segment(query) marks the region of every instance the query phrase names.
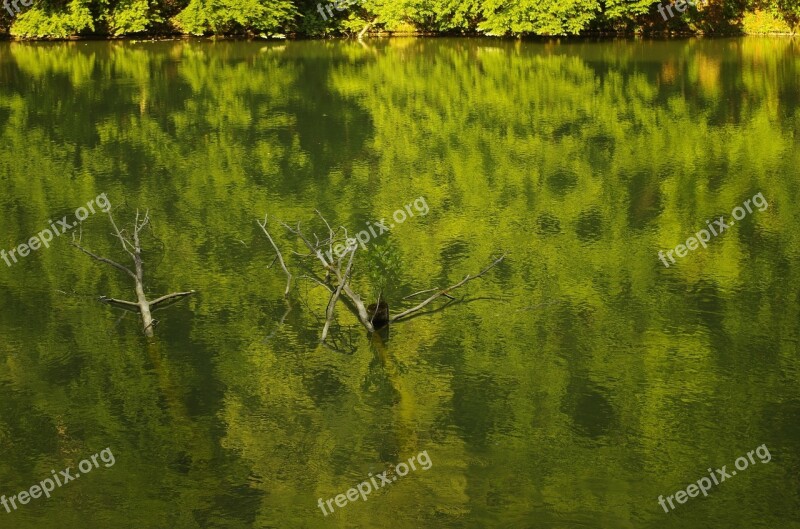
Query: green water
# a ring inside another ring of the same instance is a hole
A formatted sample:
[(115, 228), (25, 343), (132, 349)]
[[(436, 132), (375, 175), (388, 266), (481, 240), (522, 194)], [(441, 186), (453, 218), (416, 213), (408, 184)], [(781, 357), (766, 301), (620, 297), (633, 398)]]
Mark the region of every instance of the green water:
[[(609, 528), (800, 528), (800, 360), (798, 356), (800, 222), (800, 44), (796, 39), (567, 42), (423, 39), (357, 42), (85, 42), (0, 45), (0, 207), (0, 248), (9, 251), (104, 192), (120, 225), (130, 225), (137, 208), (149, 210), (153, 230), (143, 232), (146, 287), (149, 297), (195, 288), (197, 295), (157, 312), (155, 338), (145, 339), (136, 315), (96, 302), (98, 295), (134, 300), (131, 278), (70, 247), (71, 232), (0, 269), (0, 491), (10, 497), (108, 447), (116, 460), (8, 513), (0, 506), (0, 528), (204, 528)], [(370, 338), (344, 306), (337, 307), (333, 349), (318, 344), (329, 294), (303, 275), (320, 272), (292, 253), (303, 249), (278, 223), (283, 220), (324, 235), (315, 211), (355, 232), (420, 198), (429, 207), (358, 250), (353, 286), (370, 303), (382, 290), (394, 313), (412, 306), (411, 292), (455, 283), (508, 251), (503, 263), (454, 294), (460, 301), (443, 310), (392, 325), (388, 336)], [(670, 495), (764, 444), (771, 456), (665, 514), (657, 497)], [(325, 517), (318, 504), (425, 450), (432, 462)], [(657, 258), (759, 192), (768, 203), (667, 268)], [(104, 214), (98, 210), (72, 231), (86, 248), (132, 266)], [(265, 215), (295, 277), (286, 314), (285, 277), (256, 221)]]

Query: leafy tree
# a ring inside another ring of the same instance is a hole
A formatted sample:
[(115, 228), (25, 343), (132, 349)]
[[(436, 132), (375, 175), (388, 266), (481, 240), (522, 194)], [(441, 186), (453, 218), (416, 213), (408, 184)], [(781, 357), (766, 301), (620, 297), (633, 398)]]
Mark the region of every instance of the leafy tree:
[(369, 27), (385, 30), (447, 34), (530, 35), (561, 35), (600, 31), (632, 32), (674, 30), (710, 33), (743, 32), (745, 17), (760, 13), (796, 29), (800, 21), (800, 2), (796, 0), (709, 0), (665, 21), (658, 14), (654, 0), (214, 0), (47, 0), (42, 0), (18, 15), (0, 11), (0, 29), (10, 30), (11, 35), (26, 38), (64, 38), (89, 34), (109, 35), (178, 33), (199, 35), (214, 34), (291, 33), (298, 36), (322, 37), (332, 35), (351, 35)]
[(11, 28), (11, 34), (18, 37), (49, 38), (65, 38), (95, 29), (95, 19), (92, 12), (92, 0), (71, 0), (65, 6), (56, 0), (46, 0), (36, 4), (18, 16)]
[(108, 16), (109, 28), (113, 35), (119, 35), (144, 32), (155, 23), (160, 23), (164, 21), (159, 11), (157, 2), (149, 0), (121, 0), (116, 5)]
[(596, 15), (598, 8), (597, 0), (486, 0), (481, 6), (483, 20), (479, 26), (480, 30), (488, 34), (497, 35), (521, 35), (527, 33), (546, 35), (576, 34), (583, 30)]
[(249, 32), (256, 31), (269, 32), (285, 30), (287, 26), (297, 13), (296, 6), (289, 0), (191, 0), (188, 6), (175, 17), (175, 24), (184, 32), (199, 35), (210, 33), (216, 34)]
[(374, 0), (366, 3), (366, 7), (369, 12), (377, 16), (377, 20), (389, 30), (401, 28), (406, 25), (428, 32), (441, 32), (464, 31), (476, 29), (480, 14), (480, 3), (475, 0), (456, 1), (452, 0), (401, 0), (396, 2), (389, 0)]
[(800, 23), (800, 2), (797, 0), (767, 0), (759, 2), (758, 7), (780, 17), (787, 22), (789, 26), (793, 31), (797, 30)]

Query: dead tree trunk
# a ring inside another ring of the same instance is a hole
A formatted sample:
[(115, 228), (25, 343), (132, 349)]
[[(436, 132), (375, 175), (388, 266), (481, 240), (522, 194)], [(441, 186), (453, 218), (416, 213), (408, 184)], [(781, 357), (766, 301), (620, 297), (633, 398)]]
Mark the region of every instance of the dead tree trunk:
[(375, 17), (367, 23), (358, 34), (358, 40), (360, 43), (369, 30), (374, 24), (377, 20), (378, 17)]
[(161, 306), (166, 306), (168, 301), (174, 301), (195, 293), (194, 291), (172, 293), (161, 297), (149, 302), (145, 294), (144, 281), (144, 263), (141, 256), (140, 232), (149, 224), (149, 212), (145, 213), (144, 217), (140, 222), (140, 215), (138, 209), (133, 227), (132, 241), (117, 226), (109, 209), (108, 215), (115, 232), (114, 234), (120, 241), (125, 252), (129, 254), (134, 263), (134, 270), (107, 258), (99, 256), (80, 245), (80, 238), (76, 241), (74, 237), (72, 245), (94, 259), (114, 267), (128, 275), (133, 279), (137, 301), (135, 303), (101, 296), (99, 300), (105, 303), (118, 306), (127, 310), (134, 310), (140, 313), (144, 334), (151, 338), (154, 334), (153, 328), (157, 321), (153, 319), (152, 312)]
[[(139, 238), (140, 229), (138, 221), (139, 214), (137, 210), (137, 215), (133, 234), (134, 240), (133, 258), (135, 266), (135, 272), (136, 276), (135, 285), (135, 289), (145, 335), (149, 337), (153, 336), (153, 321), (149, 304), (144, 291), (144, 271), (143, 262), (141, 256), (141, 248)], [(149, 221), (149, 212), (146, 212), (145, 217), (141, 225), (143, 228)]]

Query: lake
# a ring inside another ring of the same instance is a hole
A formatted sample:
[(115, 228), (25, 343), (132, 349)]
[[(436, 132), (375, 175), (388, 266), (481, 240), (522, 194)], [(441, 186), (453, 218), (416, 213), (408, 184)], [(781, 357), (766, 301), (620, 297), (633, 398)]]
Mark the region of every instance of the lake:
[[(800, 303), (800, 188), (800, 41), (784, 38), (657, 40), (532, 40), (399, 38), (363, 41), (92, 41), (0, 44), (1, 201), (0, 266), (0, 493), (17, 501), (0, 510), (0, 527), (17, 529), (474, 528), (535, 529), (800, 528)], [(412, 307), (433, 293), (506, 257), (482, 276), (431, 303), (422, 313), (370, 336), (345, 304), (337, 304), (327, 341), (319, 343), (330, 297), (319, 262), (281, 222), (323, 240), (329, 233), (321, 217), (350, 234), (369, 233), (353, 256), (351, 286), (369, 304), (382, 295), (393, 314)], [(99, 296), (137, 301), (128, 272), (98, 261), (70, 244), (133, 268), (105, 210), (110, 209), (124, 239), (132, 240), (138, 209), (146, 296), (193, 290), (197, 293), (153, 313), (155, 337), (145, 337), (137, 313), (98, 302)], [(259, 224), (263, 218), (293, 277), (285, 299), (287, 278)], [(36, 497), (69, 467), (75, 477)], [(686, 486), (714, 477), (708, 496)]]

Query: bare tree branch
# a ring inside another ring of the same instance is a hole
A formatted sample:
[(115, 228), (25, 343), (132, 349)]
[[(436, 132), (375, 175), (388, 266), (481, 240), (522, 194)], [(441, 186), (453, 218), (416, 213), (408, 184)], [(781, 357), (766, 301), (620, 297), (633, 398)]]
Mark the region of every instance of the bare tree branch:
[(505, 253), (486, 268), (474, 276), (468, 275), (463, 279), (454, 285), (438, 292), (432, 296), (431, 296), (416, 306), (390, 318), (390, 323), (398, 321), (420, 310), (439, 297), (445, 296), (448, 292), (456, 289), (472, 280), (480, 277), (498, 264), (504, 259), (506, 254)]
[(133, 279), (137, 299), (136, 303), (102, 296), (100, 301), (117, 306), (126, 310), (131, 310), (135, 307), (140, 314), (144, 333), (148, 337), (153, 337), (153, 328), (158, 322), (152, 318), (151, 311), (156, 309), (160, 305), (165, 305), (172, 300), (176, 300), (194, 293), (194, 291), (169, 294), (149, 303), (147, 299), (144, 287), (144, 265), (141, 255), (141, 248), (139, 234), (149, 223), (149, 209), (145, 212), (144, 217), (140, 219), (140, 212), (137, 210), (133, 226), (133, 241), (127, 238), (124, 233), (117, 225), (109, 209), (108, 214), (115, 233), (113, 235), (121, 242), (123, 249), (133, 260), (135, 267), (135, 271), (110, 259), (99, 256), (84, 248), (73, 238), (72, 245), (96, 260), (110, 265), (128, 274)]
[(323, 215), (321, 213), (319, 210), (315, 209), (315, 211), (319, 217), (320, 217), (327, 227), (329, 232), (330, 239), (332, 240), (334, 233), (330, 225)]
[(264, 219), (263, 224), (257, 220), (257, 223), (265, 234), (276, 252), (279, 261), (282, 268), (287, 276), (287, 284), (286, 289), (284, 293), (284, 297), (288, 297), (290, 290), (291, 285), (292, 275), (288, 270), (285, 263), (282, 255), (279, 249), (271, 236), (266, 227), (268, 218), (266, 214)]
[(377, 21), (378, 17), (376, 16), (370, 21), (366, 24), (358, 34), (358, 41), (360, 42), (362, 41), (364, 36), (376, 21)]
[[(115, 231), (115, 236), (119, 239), (122, 244), (123, 248), (132, 258), (134, 257), (133, 252), (135, 249), (134, 245), (124, 236), (117, 226), (114, 220), (110, 210), (109, 209), (108, 215), (111, 223)], [(132, 249), (128, 250), (127, 246), (130, 246)]]
[(72, 245), (84, 253), (96, 260), (110, 265), (122, 271), (130, 276), (136, 281), (136, 274), (128, 268), (116, 262), (111, 260), (104, 257), (99, 256), (88, 250), (84, 248), (73, 240)]
[(278, 331), (283, 324), (289, 314), (293, 308), (290, 301), (286, 301), (288, 306), (280, 321), (273, 332), (262, 340), (262, 343), (267, 343)]
[(149, 302), (150, 306), (152, 310), (156, 310), (159, 305), (176, 298), (180, 299), (181, 298), (192, 295), (197, 292), (194, 290), (183, 292), (173, 293), (166, 295), (160, 297), (155, 300)]
[[(326, 273), (325, 281), (319, 279), (308, 267), (308, 274), (300, 277), (310, 279), (331, 293), (326, 309), (326, 315), (322, 332), (322, 343), (326, 340), (334, 322), (335, 307), (340, 299), (353, 311), (369, 333), (376, 331), (372, 321), (380, 309), (381, 303), (380, 296), (374, 314), (370, 315), (361, 298), (353, 289), (350, 284), (355, 254), (357, 246), (348, 243), (348, 231), (341, 226), (334, 231), (331, 225), (319, 211), (314, 210), (328, 229), (328, 240), (322, 240), (313, 233), (315, 243), (311, 242), (301, 228), (300, 221), (294, 227), (284, 222), (280, 224), (290, 233), (297, 237), (305, 246), (309, 254), (292, 253), (301, 258), (316, 258)], [(405, 297), (406, 299), (430, 292), (436, 292), (417, 305), (387, 319), (390, 324), (420, 314), (421, 310), (440, 297), (446, 297), (449, 301), (445, 307), (450, 305), (455, 299), (450, 292), (483, 275), (502, 261), (507, 254), (503, 254), (478, 274), (468, 275), (457, 283), (443, 290), (433, 289), (423, 290)], [(339, 230), (343, 230), (347, 249), (335, 258), (333, 248), (340, 234)], [(264, 223), (259, 223), (279, 256), (280, 251), (266, 228), (266, 217)], [(346, 269), (341, 270), (347, 254), (350, 254)], [(281, 256), (280, 260), (285, 272), (290, 275)], [(328, 249), (327, 254), (322, 251), (327, 245)]]
[[(438, 290), (435, 288), (430, 288), (432, 289), (427, 289), (413, 293), (402, 298), (404, 300), (414, 297), (420, 294), (421, 294), (430, 292)], [(448, 294), (443, 294), (444, 296), (449, 298), (450, 299), (456, 299), (453, 297)]]
[(371, 322), (367, 311), (362, 300), (350, 287), (347, 283), (342, 281), (342, 277), (341, 270), (327, 261), (325, 257), (319, 249), (311, 244), (299, 228), (298, 222), (298, 228), (294, 229), (284, 223), (284, 225), (290, 232), (298, 236), (310, 251), (313, 254), (318, 258), (326, 270), (336, 276), (338, 282), (343, 285), (342, 290), (347, 297), (352, 301), (356, 308), (359, 319), (369, 332), (373, 332), (374, 328)]
[(327, 306), (327, 318), (322, 333), (321, 341), (324, 341), (327, 336), (329, 328), (333, 318), (336, 303), (343, 288), (349, 279), (353, 261), (358, 246), (354, 246), (349, 250), (350, 256), (347, 268), (336, 290), (332, 295)]
[(330, 286), (326, 284), (322, 281), (315, 277), (311, 275), (303, 275), (305, 276), (301, 276), (301, 278), (306, 278), (311, 280), (328, 290), (328, 291), (332, 293), (334, 291)]
[(139, 306), (137, 303), (111, 298), (105, 296), (101, 296), (98, 301), (112, 305), (115, 305), (119, 308), (130, 311), (135, 312), (139, 312)]

